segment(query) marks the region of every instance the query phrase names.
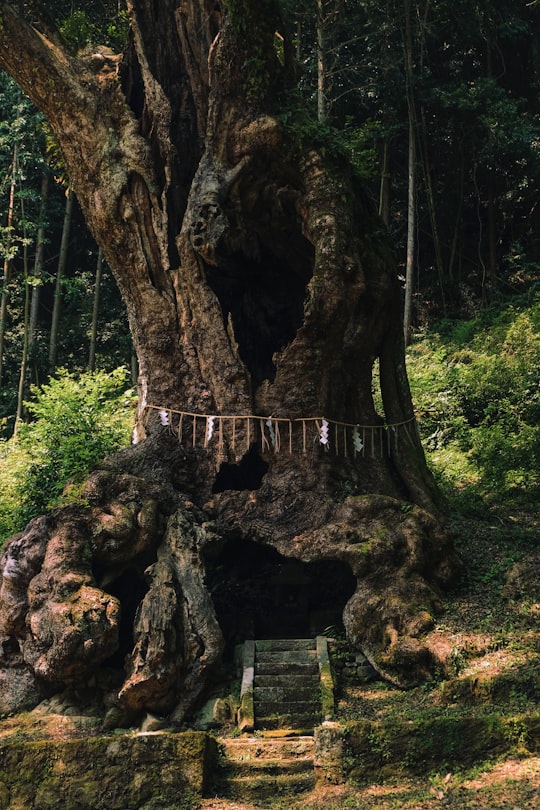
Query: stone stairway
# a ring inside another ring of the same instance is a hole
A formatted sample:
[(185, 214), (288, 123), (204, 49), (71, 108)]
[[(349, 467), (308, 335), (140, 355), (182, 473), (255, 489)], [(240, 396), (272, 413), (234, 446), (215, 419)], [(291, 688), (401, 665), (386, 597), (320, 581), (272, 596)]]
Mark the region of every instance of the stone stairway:
[(332, 718), (334, 709), (334, 690), (326, 638), (319, 636), (314, 639), (281, 639), (246, 641), (243, 646), (241, 701), (238, 717), (238, 725), (241, 731), (286, 731), (298, 734), (312, 734), (315, 727)]
[(242, 650), (242, 672), (241, 704), (238, 714), (238, 727), (240, 731), (253, 733), (234, 738), (223, 738), (219, 741), (220, 753), (215, 783), (212, 787), (214, 795), (227, 800), (244, 802), (263, 807), (271, 806), (279, 796), (285, 798), (312, 790), (315, 786), (315, 753), (314, 728), (333, 715), (334, 693), (326, 638), (319, 636), (314, 639), (290, 639), (245, 641)]
[(313, 789), (315, 785), (314, 762), (314, 737), (299, 736), (295, 737), (267, 737), (243, 736), (242, 738), (220, 739), (220, 755), (215, 783), (212, 792), (217, 796), (237, 801), (267, 806), (279, 796), (283, 797), (295, 795)]
[(284, 729), (295, 729), (311, 734), (315, 726), (320, 724), (322, 720), (320, 676), (315, 639), (256, 640), (255, 649), (253, 692), (255, 729), (267, 730)]

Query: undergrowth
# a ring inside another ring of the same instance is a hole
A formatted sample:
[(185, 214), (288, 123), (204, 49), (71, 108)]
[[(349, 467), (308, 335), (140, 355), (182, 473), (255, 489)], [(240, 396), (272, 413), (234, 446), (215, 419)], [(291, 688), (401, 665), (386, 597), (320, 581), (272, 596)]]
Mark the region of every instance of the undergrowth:
[(120, 368), (110, 373), (100, 372), (73, 375), (62, 369), (45, 386), (32, 388), (32, 398), (26, 405), (32, 419), (21, 427), (17, 435), (6, 441), (0, 441), (0, 547), (7, 537), (23, 528), (31, 518), (76, 496), (77, 486), (101, 459), (129, 443), (133, 420), (133, 395), (127, 384), (128, 376), (126, 369)]
[(408, 371), (423, 442), (429, 462), (440, 485), (450, 500), (452, 510), (462, 515), (486, 516), (491, 509), (502, 512), (515, 508), (535, 510), (540, 494), (540, 295), (532, 301), (484, 311), (470, 321), (444, 321), (418, 337), (408, 351)]

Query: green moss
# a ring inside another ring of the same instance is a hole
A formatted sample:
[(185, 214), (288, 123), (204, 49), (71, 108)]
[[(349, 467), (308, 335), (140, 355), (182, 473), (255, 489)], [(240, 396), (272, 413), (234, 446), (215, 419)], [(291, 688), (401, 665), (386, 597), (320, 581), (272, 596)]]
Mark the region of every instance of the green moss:
[(348, 724), (346, 731), (347, 763), (350, 778), (360, 782), (373, 777), (374, 772), (382, 773), (389, 765), (395, 772), (404, 771), (420, 774), (442, 767), (453, 769), (470, 766), (476, 762), (505, 753), (520, 753), (537, 751), (540, 741), (540, 715), (524, 715), (504, 718), (494, 713), (482, 717), (460, 714), (413, 720), (394, 718), (383, 721), (361, 720)]
[(47, 810), (123, 810), (127, 807), (140, 807), (142, 801), (147, 809), (191, 807), (197, 798), (201, 796), (215, 759), (215, 742), (202, 732), (186, 732), (182, 734), (128, 735), (63, 741), (13, 742), (0, 745), (1, 770), (0, 775), (0, 810), (3, 802), (5, 806), (35, 806)]
[(227, 20), (230, 27), (230, 32), (236, 41), (234, 51), (240, 78), (247, 101), (256, 104), (263, 101), (275, 80), (276, 55), (274, 47), (274, 34), (279, 26), (279, 6), (275, 0), (261, 0), (257, 4), (247, 0), (226, 0)]

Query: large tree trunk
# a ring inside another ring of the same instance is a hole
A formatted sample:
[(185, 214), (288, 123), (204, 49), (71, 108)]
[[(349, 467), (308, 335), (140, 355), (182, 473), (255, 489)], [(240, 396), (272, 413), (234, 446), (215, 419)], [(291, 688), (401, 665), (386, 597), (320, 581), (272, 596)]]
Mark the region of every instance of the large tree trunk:
[[(123, 57), (101, 52), (79, 58), (67, 57), (3, 3), (0, 60), (46, 114), (62, 146), (72, 185), (126, 303), (140, 370), (138, 436), (145, 439), (90, 480), (84, 493), (91, 507), (79, 509), (75, 538), (81, 553), (71, 552), (65, 568), (56, 559), (74, 514), (59, 512), (42, 527), (42, 552), (14, 583), (4, 582), (0, 605), (4, 635), (18, 638), (23, 664), (39, 674), (39, 682), (68, 683), (111, 655), (117, 610), (130, 571), (140, 585), (136, 614), (124, 608), (128, 629), (118, 626), (117, 649), (130, 637), (118, 701), (129, 709), (155, 708), (181, 719), (192, 706), (228, 640), (222, 618), (207, 588), (216, 564), (225, 564), (233, 543), (271, 547), (297, 561), (338, 560), (350, 567), (358, 585), (342, 614), (350, 643), (366, 650), (377, 667), (400, 683), (414, 683), (437, 664), (421, 636), (431, 627), (439, 590), (457, 568), (452, 549), (441, 529), (443, 502), (426, 466), (418, 437), (405, 369), (400, 294), (392, 252), (385, 231), (342, 156), (307, 144), (298, 127), (284, 127), (278, 118), (294, 73), (289, 42), (276, 0), (229, 0), (224, 6), (209, 0), (130, 0), (131, 40)], [(81, 601), (101, 592), (94, 641), (87, 645), (81, 628), (72, 644), (63, 644), (66, 627), (47, 618), (52, 609), (37, 598), (48, 571), (51, 605), (69, 590), (62, 571), (84, 557), (87, 566), (69, 586)], [(4, 551), (4, 570), (28, 542), (25, 532)], [(371, 389), (380, 385), (384, 413), (377, 413)], [(30, 625), (48, 628), (45, 641), (22, 628)], [(276, 32), (285, 39), (284, 60), (277, 59)], [(373, 379), (377, 359), (380, 380)]]

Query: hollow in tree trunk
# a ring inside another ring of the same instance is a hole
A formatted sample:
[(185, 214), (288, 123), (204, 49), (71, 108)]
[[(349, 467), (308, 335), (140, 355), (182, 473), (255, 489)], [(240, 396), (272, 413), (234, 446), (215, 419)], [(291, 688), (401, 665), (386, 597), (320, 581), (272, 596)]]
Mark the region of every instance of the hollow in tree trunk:
[[(21, 559), (15, 579), (4, 578), (0, 598), (0, 629), (28, 682), (28, 702), (42, 689), (81, 681), (104, 662), (117, 668), (120, 679), (115, 698), (126, 711), (156, 710), (180, 720), (190, 712), (229, 645), (259, 632), (260, 611), (241, 628), (242, 605), (231, 594), (242, 559), (252, 559), (257, 596), (270, 599), (256, 569), (269, 561), (317, 566), (319, 580), (325, 576), (321, 561), (346, 567), (354, 587), (337, 577), (333, 597), (352, 647), (363, 650), (381, 673), (403, 685), (416, 683), (440, 665), (426, 640), (445, 585), (458, 566), (442, 525), (444, 505), (425, 463), (416, 428), (405, 368), (400, 293), (389, 237), (342, 154), (311, 142), (289, 104), (295, 76), (292, 49), (276, 0), (192, 0), (130, 0), (130, 41), (122, 57), (103, 49), (77, 58), (68, 56), (3, 3), (0, 60), (47, 115), (61, 145), (75, 193), (124, 297), (140, 369), (137, 445), (105, 463), (84, 485), (85, 506), (72, 506), (33, 523), (6, 547), (2, 560), (4, 572)], [(305, 632), (320, 632), (314, 608), (306, 614)], [(264, 629), (264, 633), (288, 633), (285, 625)], [(373, 389), (380, 390), (381, 407), (375, 408)]]

